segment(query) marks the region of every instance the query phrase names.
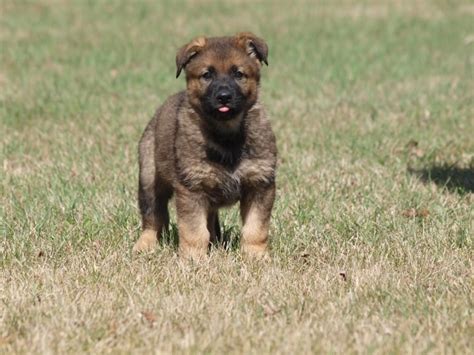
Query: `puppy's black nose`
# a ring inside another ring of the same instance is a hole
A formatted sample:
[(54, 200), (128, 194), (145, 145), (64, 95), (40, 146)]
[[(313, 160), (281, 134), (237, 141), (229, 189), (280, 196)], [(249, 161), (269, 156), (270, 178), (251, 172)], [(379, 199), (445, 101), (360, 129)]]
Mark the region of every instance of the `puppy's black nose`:
[(217, 101), (222, 104), (226, 104), (231, 100), (232, 96), (231, 92), (227, 90), (222, 90), (218, 92), (216, 96)]

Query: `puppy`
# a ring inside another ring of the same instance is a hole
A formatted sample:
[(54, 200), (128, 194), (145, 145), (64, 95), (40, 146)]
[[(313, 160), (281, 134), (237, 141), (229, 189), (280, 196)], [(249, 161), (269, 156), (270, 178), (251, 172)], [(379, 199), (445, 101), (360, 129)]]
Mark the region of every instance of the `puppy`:
[(267, 253), (269, 223), (275, 196), (276, 148), (275, 137), (264, 109), (259, 100), (260, 69), (263, 63), (267, 64), (268, 48), (265, 41), (251, 33), (241, 33), (230, 37), (196, 38), (179, 50), (176, 57), (177, 78), (184, 69), (186, 76), (187, 89), (168, 98), (158, 110), (145, 129), (139, 144), (139, 204), (142, 220), (142, 233), (133, 250), (138, 252), (153, 249), (162, 233), (167, 230), (169, 222), (168, 201), (175, 194), (179, 240), (179, 254), (186, 258), (199, 259), (206, 255), (210, 243), (216, 242), (221, 236), (217, 209), (240, 202), (240, 210), (243, 223), (241, 243), (242, 252), (251, 256), (262, 257)]

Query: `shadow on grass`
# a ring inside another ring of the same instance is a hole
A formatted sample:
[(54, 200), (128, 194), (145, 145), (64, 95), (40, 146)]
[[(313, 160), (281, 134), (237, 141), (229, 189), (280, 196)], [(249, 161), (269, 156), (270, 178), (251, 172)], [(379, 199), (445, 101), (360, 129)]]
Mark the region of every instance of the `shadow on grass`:
[[(236, 226), (231, 226), (221, 225), (221, 237), (217, 244), (212, 246), (214, 248), (222, 248), (226, 250), (234, 251), (238, 250), (240, 245), (239, 238), (239, 228)], [(178, 228), (176, 223), (170, 223), (169, 229), (168, 233), (165, 233), (161, 239), (160, 237), (160, 244), (173, 246), (177, 250), (179, 242)]]
[(169, 223), (169, 228), (167, 232), (162, 234), (161, 238), (159, 238), (159, 242), (162, 246), (163, 245), (173, 246), (174, 249), (177, 249), (179, 241), (178, 231), (177, 224), (175, 223)]
[(461, 194), (474, 192), (474, 167), (466, 168), (461, 168), (450, 165), (444, 164), (442, 165), (434, 165), (424, 168), (418, 169), (408, 168), (408, 172), (416, 176), (425, 183), (432, 182), (439, 186), (441, 186), (452, 192), (456, 192)]

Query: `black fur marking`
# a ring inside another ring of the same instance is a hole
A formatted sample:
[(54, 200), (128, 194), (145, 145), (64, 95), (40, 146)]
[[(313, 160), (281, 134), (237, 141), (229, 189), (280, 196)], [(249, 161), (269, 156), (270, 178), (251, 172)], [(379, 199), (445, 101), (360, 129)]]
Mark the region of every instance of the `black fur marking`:
[(208, 159), (213, 162), (219, 164), (228, 168), (233, 169), (239, 164), (245, 152), (245, 124), (242, 123), (239, 130), (236, 132), (230, 132), (226, 133), (213, 130), (208, 131), (208, 139), (214, 143), (213, 145), (208, 145), (206, 148), (206, 154)]
[[(224, 121), (232, 119), (242, 112), (245, 108), (246, 100), (238, 84), (237, 84), (232, 76), (226, 75), (225, 77), (214, 80), (208, 87), (206, 92), (201, 99), (201, 103), (205, 118), (209, 120)], [(229, 108), (229, 112), (222, 113), (218, 110), (222, 105), (217, 98), (219, 91), (223, 89), (224, 87), (231, 95), (231, 100), (225, 105)]]
[(142, 215), (149, 215), (153, 213), (154, 213), (154, 198), (150, 198), (150, 196), (147, 196), (146, 192), (145, 192), (142, 184), (141, 179), (139, 179), (138, 194), (138, 196), (139, 208)]
[(215, 149), (211, 147), (207, 147), (206, 152), (207, 158), (211, 161), (219, 164), (229, 168), (233, 168), (237, 166), (241, 159), (242, 153), (241, 149), (230, 150), (224, 149), (226, 150), (221, 150)]

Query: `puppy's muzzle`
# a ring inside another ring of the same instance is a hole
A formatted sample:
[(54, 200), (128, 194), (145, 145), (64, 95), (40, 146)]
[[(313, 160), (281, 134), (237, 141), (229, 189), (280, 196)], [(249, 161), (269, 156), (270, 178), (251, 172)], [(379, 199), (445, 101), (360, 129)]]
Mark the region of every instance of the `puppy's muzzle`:
[(216, 94), (216, 99), (220, 104), (225, 105), (229, 103), (232, 99), (232, 94), (228, 88), (226, 87), (222, 87), (220, 88), (219, 88)]

